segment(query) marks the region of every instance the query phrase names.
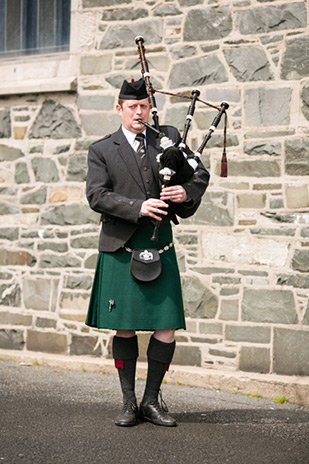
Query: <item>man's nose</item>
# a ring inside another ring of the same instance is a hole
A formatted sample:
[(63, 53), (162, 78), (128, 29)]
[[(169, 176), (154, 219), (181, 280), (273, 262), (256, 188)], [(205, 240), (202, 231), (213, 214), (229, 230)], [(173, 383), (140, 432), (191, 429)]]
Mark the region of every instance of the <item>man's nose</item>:
[(139, 113), (141, 113), (142, 109), (141, 111), (141, 106), (139, 105), (138, 104), (136, 112)]

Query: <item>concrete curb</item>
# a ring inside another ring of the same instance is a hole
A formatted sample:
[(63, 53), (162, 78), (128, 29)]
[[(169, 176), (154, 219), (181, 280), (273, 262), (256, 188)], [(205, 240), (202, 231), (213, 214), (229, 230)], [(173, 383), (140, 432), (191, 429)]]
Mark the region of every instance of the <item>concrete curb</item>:
[[(233, 392), (241, 394), (258, 395), (264, 398), (274, 399), (278, 396), (287, 398), (290, 403), (298, 404), (309, 408), (309, 377), (289, 376), (282, 376), (271, 374), (261, 374), (235, 371), (237, 372), (223, 371), (186, 366), (172, 365), (166, 376), (167, 383), (205, 388), (211, 390), (217, 390), (227, 392)], [(1, 360), (11, 361), (28, 364), (38, 364), (43, 366), (55, 368), (61, 368), (75, 370), (86, 370), (89, 372), (102, 373), (115, 375), (115, 369), (113, 360), (99, 358), (93, 358), (89, 356), (72, 356), (60, 355), (38, 352), (6, 350), (2, 349), (0, 355)], [(138, 363), (137, 370), (137, 377), (141, 379), (145, 379), (147, 372), (147, 363)]]

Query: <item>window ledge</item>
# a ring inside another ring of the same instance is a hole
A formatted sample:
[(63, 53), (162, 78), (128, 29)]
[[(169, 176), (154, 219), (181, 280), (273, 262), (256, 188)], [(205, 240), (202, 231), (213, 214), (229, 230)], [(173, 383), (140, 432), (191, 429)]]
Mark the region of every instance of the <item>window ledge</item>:
[(24, 80), (20, 81), (2, 82), (0, 89), (0, 95), (12, 95), (32, 93), (51, 92), (76, 91), (77, 83), (76, 76), (67, 76), (69, 77), (53, 78)]

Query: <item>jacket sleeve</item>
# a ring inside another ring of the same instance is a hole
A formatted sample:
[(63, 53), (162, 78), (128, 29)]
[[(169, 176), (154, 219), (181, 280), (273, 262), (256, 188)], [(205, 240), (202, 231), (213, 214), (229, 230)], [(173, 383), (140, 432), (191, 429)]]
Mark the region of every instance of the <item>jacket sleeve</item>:
[(135, 223), (139, 222), (139, 214), (143, 200), (141, 199), (130, 198), (119, 194), (113, 191), (113, 186), (108, 172), (108, 168), (104, 156), (96, 146), (96, 144), (90, 146), (88, 156), (88, 170), (86, 182), (86, 195), (91, 209), (107, 217), (111, 216)]

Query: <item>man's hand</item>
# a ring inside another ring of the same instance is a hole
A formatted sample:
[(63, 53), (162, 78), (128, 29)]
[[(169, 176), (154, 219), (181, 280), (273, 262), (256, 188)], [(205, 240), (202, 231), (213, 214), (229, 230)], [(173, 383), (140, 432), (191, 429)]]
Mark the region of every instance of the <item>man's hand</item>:
[(148, 216), (153, 218), (159, 221), (162, 221), (162, 217), (159, 216), (161, 215), (166, 215), (168, 214), (166, 210), (163, 208), (168, 208), (169, 205), (163, 201), (158, 199), (150, 198), (142, 203), (141, 209), (140, 212), (141, 216)]
[(160, 197), (161, 200), (165, 201), (169, 200), (176, 203), (181, 203), (187, 201), (188, 197), (186, 190), (180, 185), (174, 185), (176, 186), (164, 187), (163, 185)]

